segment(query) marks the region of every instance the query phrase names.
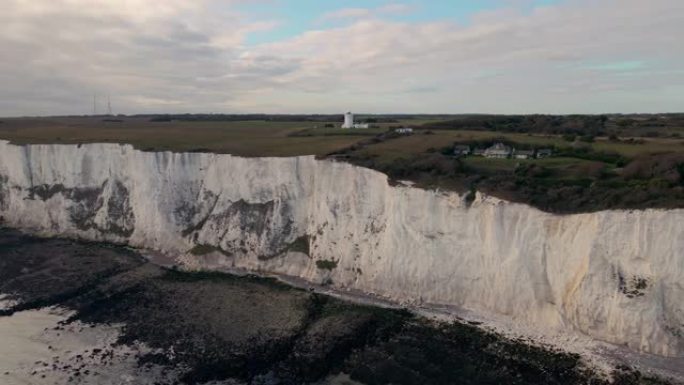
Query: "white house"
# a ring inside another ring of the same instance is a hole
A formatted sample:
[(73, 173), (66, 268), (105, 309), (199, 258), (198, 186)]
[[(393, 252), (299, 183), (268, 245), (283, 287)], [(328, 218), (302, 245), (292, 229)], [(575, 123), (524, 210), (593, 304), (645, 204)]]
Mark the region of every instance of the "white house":
[(513, 150), (511, 147), (507, 146), (502, 143), (496, 143), (491, 147), (487, 148), (484, 153), (484, 156), (488, 158), (505, 158), (503, 159), (509, 158), (512, 154)]

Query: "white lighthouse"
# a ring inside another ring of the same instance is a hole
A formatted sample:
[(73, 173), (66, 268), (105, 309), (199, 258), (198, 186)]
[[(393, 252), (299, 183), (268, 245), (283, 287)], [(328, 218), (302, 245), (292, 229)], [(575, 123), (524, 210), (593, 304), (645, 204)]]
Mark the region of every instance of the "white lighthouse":
[(348, 129), (354, 128), (354, 116), (352, 112), (348, 112), (344, 114), (344, 123), (341, 128)]

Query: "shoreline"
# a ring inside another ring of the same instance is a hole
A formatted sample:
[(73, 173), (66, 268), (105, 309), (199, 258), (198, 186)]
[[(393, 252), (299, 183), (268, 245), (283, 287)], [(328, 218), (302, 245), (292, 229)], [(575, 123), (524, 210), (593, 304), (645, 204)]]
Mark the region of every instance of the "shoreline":
[[(227, 336), (233, 339), (246, 332), (256, 324), (289, 317), (300, 317), (304, 314), (308, 314), (302, 319), (303, 325), (331, 322), (321, 315), (329, 314), (330, 310), (322, 310), (331, 307), (336, 310), (339, 306), (352, 310), (344, 324), (357, 322), (356, 308), (363, 309), (364, 314), (385, 314), (402, 317), (402, 310), (409, 310), (416, 324), (423, 325), (416, 333), (435, 333), (444, 328), (462, 328), (464, 332), (480, 336), (475, 339), (493, 339), (506, 346), (519, 346), (522, 350), (531, 349), (529, 354), (538, 354), (570, 358), (577, 353), (583, 368), (605, 380), (625, 356), (631, 365), (649, 375), (654, 374), (674, 383), (682, 381), (682, 376), (675, 370), (669, 370), (667, 360), (624, 352), (615, 347), (581, 338), (573, 339), (566, 335), (561, 338), (549, 339), (525, 337), (499, 319), (489, 318), (456, 308), (431, 304), (400, 304), (371, 294), (350, 290), (335, 290), (329, 286), (312, 284), (300, 278), (241, 269), (215, 269), (210, 272), (178, 269), (175, 258), (153, 251), (93, 242), (81, 242), (60, 238), (39, 238), (15, 231), (8, 230), (11, 234), (9, 240), (20, 250), (27, 250), (27, 259), (21, 254), (6, 254), (7, 248), (0, 248), (5, 258), (15, 258), (21, 271), (25, 260), (40, 255), (50, 264), (55, 264), (44, 254), (45, 246), (56, 252), (57, 259), (73, 265), (77, 273), (80, 265), (79, 258), (95, 258), (96, 265), (85, 270), (97, 276), (98, 269), (113, 271), (108, 278), (98, 278), (100, 288), (93, 292), (106, 291), (92, 298), (90, 293), (82, 298), (67, 299), (70, 308), (79, 313), (78, 317), (66, 324), (79, 328), (79, 323), (83, 322), (96, 330), (100, 330), (98, 325), (119, 324), (126, 325), (127, 332), (116, 338), (126, 346), (140, 338), (142, 342), (161, 325), (172, 326), (169, 322), (178, 323), (178, 316), (187, 317), (192, 331), (196, 327), (212, 329), (227, 327), (226, 322), (234, 317), (245, 318), (246, 322), (236, 324)], [(116, 293), (126, 293), (129, 287), (136, 287), (140, 284), (144, 285), (141, 295), (152, 289), (153, 298), (163, 294), (161, 305), (166, 306), (156, 310), (145, 304), (145, 296), (135, 300), (138, 291), (130, 293), (134, 296), (129, 300)], [(172, 341), (177, 337), (170, 336), (150, 341), (165, 355), (174, 350)], [(34, 314), (40, 314), (41, 310), (33, 310), (18, 311), (15, 318), (9, 317), (0, 319), (0, 323)], [(263, 315), (261, 310), (255, 313), (249, 306), (277, 306)], [(217, 305), (229, 311), (226, 316), (212, 315), (212, 311)], [(301, 309), (301, 301), (307, 298), (319, 309), (312, 312), (311, 304)], [(347, 326), (340, 328), (347, 333), (358, 333), (357, 328)], [(101, 298), (107, 300), (99, 306), (97, 298), (114, 289), (113, 293)], [(339, 326), (331, 327), (327, 325), (325, 333), (336, 333)], [(189, 307), (187, 312), (176, 313), (176, 306)], [(265, 291), (265, 296), (254, 297), (254, 290)], [(437, 347), (450, 346), (448, 341), (438, 342)], [(283, 303), (272, 296), (283, 296), (288, 299)], [(1, 296), (9, 304), (17, 298)], [(61, 298), (61, 294), (48, 291), (47, 295)], [(124, 269), (107, 267), (116, 265), (130, 266)], [(295, 330), (289, 326), (282, 332), (291, 333)], [(228, 301), (234, 305), (220, 305), (224, 301)], [(0, 245), (5, 239), (2, 233), (0, 237)], [(683, 367), (669, 361), (677, 369)], [(185, 333), (183, 326), (178, 326), (181, 333)], [(195, 359), (201, 359), (204, 353), (200, 353)], [(81, 284), (90, 287), (87, 280)], [(657, 367), (651, 371), (642, 368)], [(166, 290), (154, 294), (157, 289)]]
[[(302, 278), (278, 273), (254, 271), (241, 268), (188, 269), (183, 271), (217, 272), (241, 277), (250, 276), (275, 279), (287, 285), (340, 299), (356, 304), (399, 310), (407, 310), (421, 317), (442, 322), (464, 322), (512, 340), (518, 340), (543, 348), (579, 354), (591, 368), (603, 372), (607, 375), (617, 366), (624, 365), (631, 366), (638, 370), (657, 376), (684, 382), (684, 357), (667, 357), (634, 351), (629, 348), (594, 339), (589, 336), (576, 331), (559, 331), (543, 330), (537, 327), (517, 324), (504, 317), (490, 314), (486, 315), (449, 305), (400, 303), (377, 295), (352, 289), (338, 290), (331, 286), (313, 283)], [(153, 264), (168, 269), (177, 267), (177, 259), (154, 250), (139, 249), (140, 254)]]

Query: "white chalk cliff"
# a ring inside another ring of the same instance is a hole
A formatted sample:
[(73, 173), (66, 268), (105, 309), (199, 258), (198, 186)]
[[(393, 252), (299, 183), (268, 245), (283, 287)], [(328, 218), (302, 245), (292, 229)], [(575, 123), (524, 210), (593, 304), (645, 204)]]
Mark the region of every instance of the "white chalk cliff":
[[(504, 315), (511, 320), (541, 327), (578, 330), (593, 337), (655, 354), (681, 357), (684, 353), (684, 210), (609, 211), (565, 216), (552, 215), (527, 206), (480, 195), (469, 206), (460, 195), (390, 185), (385, 174), (347, 164), (317, 160), (312, 157), (250, 159), (218, 154), (141, 152), (130, 146), (109, 144), (16, 146), (0, 140), (0, 219), (4, 225), (46, 235), (55, 235), (123, 243), (183, 256), (189, 261), (205, 267), (229, 266), (292, 275), (314, 282), (325, 280), (339, 289), (354, 289), (399, 301), (455, 305), (476, 312)], [(191, 250), (212, 251), (206, 255), (192, 255)]]

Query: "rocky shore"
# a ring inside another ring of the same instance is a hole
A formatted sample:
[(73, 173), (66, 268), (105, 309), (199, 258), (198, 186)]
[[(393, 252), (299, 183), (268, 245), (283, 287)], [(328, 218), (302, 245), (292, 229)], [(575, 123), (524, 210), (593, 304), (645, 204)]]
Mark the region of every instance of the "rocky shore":
[[(357, 305), (255, 276), (238, 277), (219, 273), (182, 272), (153, 265), (132, 250), (110, 245), (31, 237), (11, 230), (0, 230), (0, 289), (4, 304), (0, 318), (1, 339), (15, 338), (14, 348), (4, 352), (0, 365), (4, 384), (36, 384), (178, 384), (442, 384), (453, 383), (476, 384), (502, 383), (517, 384), (607, 384), (610, 379), (586, 366), (578, 355), (546, 350), (486, 332), (469, 323), (438, 323), (412, 315), (406, 311)], [(621, 367), (611, 374), (615, 384), (648, 384), (667, 383)]]

